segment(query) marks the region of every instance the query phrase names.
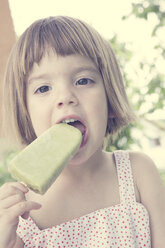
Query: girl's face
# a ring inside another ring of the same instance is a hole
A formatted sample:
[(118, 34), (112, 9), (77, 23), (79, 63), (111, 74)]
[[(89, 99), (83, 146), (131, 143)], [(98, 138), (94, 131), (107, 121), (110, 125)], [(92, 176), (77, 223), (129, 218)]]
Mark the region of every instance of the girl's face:
[(52, 52), (43, 57), (39, 65), (35, 64), (34, 65), (27, 81), (27, 104), (33, 127), (37, 136), (41, 135), (46, 130), (52, 126), (63, 121), (70, 122), (82, 132), (83, 138), (82, 144), (77, 154), (71, 163), (75, 161), (83, 162), (87, 160), (97, 151), (101, 149), (103, 139), (105, 135), (107, 124), (108, 111), (106, 95), (101, 75), (93, 62), (89, 58), (77, 54), (65, 56), (58, 56)]

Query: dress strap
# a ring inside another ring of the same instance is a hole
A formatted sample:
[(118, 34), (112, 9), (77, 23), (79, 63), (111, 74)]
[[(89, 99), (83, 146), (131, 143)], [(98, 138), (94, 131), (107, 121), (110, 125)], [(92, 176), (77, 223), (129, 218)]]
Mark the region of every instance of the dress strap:
[(134, 186), (133, 178), (132, 169), (129, 156), (129, 152), (128, 151), (124, 151), (118, 150), (120, 151), (115, 151), (114, 154), (116, 163), (118, 178), (119, 185), (120, 199), (121, 203), (130, 204), (135, 203), (136, 201), (135, 191)]
[(31, 248), (32, 247), (35, 247), (35, 245), (33, 246), (33, 242), (35, 243), (34, 236), (35, 238), (37, 234), (38, 236), (41, 232), (40, 230), (30, 217), (27, 219), (23, 219), (20, 215), (19, 219), (19, 223), (17, 229), (17, 233), (18, 235), (23, 241), (25, 243), (29, 242)]

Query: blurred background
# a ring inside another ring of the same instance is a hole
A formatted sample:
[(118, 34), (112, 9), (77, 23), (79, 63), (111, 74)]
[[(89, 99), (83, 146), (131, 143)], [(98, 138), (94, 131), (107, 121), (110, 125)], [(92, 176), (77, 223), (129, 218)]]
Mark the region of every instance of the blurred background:
[[(159, 170), (165, 183), (165, 85), (165, 0), (114, 0), (103, 0), (99, 1), (91, 0), (34, 0), (0, 0), (0, 30), (1, 34), (0, 41), (0, 102), (2, 99), (2, 84), (6, 62), (11, 48), (17, 39), (28, 26), (34, 21), (40, 18), (57, 15), (66, 15), (79, 18), (87, 22), (99, 31), (111, 44), (117, 56), (125, 82), (127, 93), (133, 108), (139, 117), (139, 121), (122, 130), (114, 140), (110, 138), (106, 143), (105, 150), (112, 151), (118, 149), (127, 149), (137, 151), (141, 151), (149, 155), (154, 161)], [(7, 170), (7, 161), (16, 151), (6, 146), (1, 134), (0, 143), (0, 184), (7, 180), (10, 180)]]

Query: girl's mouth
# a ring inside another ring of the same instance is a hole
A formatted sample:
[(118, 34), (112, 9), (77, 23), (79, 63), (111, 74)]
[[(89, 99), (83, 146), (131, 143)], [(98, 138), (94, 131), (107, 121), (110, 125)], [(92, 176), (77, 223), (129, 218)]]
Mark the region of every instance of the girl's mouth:
[(87, 140), (87, 136), (88, 138), (87, 134), (87, 130), (85, 126), (79, 121), (78, 120), (73, 122), (68, 123), (68, 124), (73, 126), (78, 129), (79, 129), (82, 134), (82, 142), (80, 147), (82, 147), (86, 144)]
[(87, 142), (88, 138), (88, 132), (86, 127), (80, 120), (74, 119), (65, 119), (60, 122), (65, 123), (69, 125), (73, 126), (78, 129), (79, 129), (79, 130), (82, 134), (82, 142), (80, 148), (84, 146)]

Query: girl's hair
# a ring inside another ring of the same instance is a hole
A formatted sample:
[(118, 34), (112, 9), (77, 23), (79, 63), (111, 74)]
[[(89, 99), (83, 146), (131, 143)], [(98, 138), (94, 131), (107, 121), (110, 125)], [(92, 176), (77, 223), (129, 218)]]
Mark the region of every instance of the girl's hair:
[[(96, 65), (102, 77), (108, 101), (109, 113), (113, 113), (113, 117), (109, 117), (108, 121), (106, 134), (113, 134), (124, 126), (135, 120), (135, 116), (130, 106), (126, 95), (122, 78), (119, 67), (114, 54), (110, 46), (109, 42), (103, 39), (96, 30), (87, 24), (77, 19), (63, 16), (58, 16), (56, 17), (51, 17), (39, 20), (33, 23), (21, 36), (13, 48), (9, 57), (4, 82), (4, 101), (3, 116), (5, 131), (6, 129), (8, 134), (10, 131), (18, 138), (17, 140), (24, 144), (30, 144), (36, 137), (27, 108), (26, 97), (26, 81), (29, 74), (32, 69), (34, 63), (40, 64), (39, 63), (44, 55), (51, 49), (58, 55), (63, 56), (74, 54), (80, 54), (89, 57)], [(9, 125), (5, 126), (7, 122)]]

